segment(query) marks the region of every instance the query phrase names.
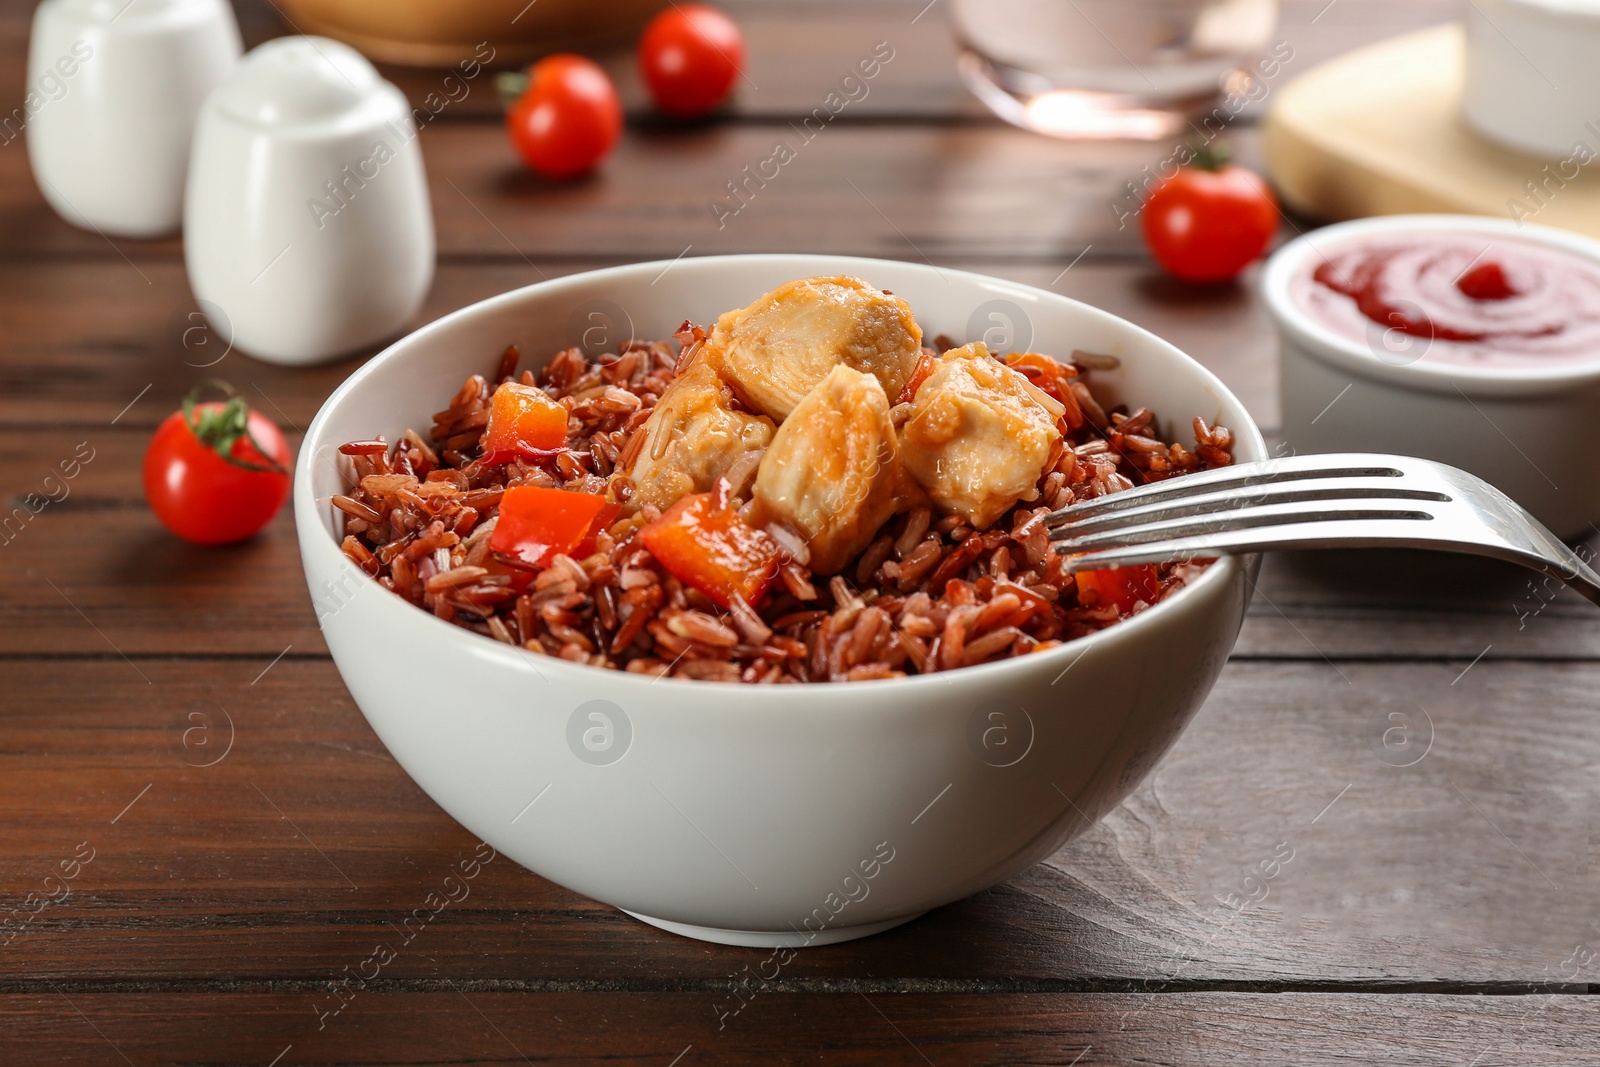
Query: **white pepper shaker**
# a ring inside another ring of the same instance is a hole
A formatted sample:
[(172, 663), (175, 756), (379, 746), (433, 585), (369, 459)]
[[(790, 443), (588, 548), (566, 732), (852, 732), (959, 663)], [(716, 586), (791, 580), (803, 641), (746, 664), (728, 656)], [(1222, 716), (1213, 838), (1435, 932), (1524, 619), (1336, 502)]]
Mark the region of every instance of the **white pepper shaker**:
[(175, 232), (180, 224), (193, 125), (204, 98), (227, 76), (242, 52), (237, 24), (227, 0), (44, 0), (34, 12), (27, 79), (25, 132), (31, 166), (44, 197), (61, 216), (74, 225), (120, 236), (145, 237)]
[(400, 329), (419, 309), (433, 277), (435, 244), (428, 192), (416, 130), (406, 97), (350, 47), (322, 37), (285, 37), (252, 50), (203, 106), (195, 134), (185, 211), (185, 258), (194, 295), (222, 310), (212, 325), (242, 351), (272, 363), (297, 364), (324, 362), (383, 339)]

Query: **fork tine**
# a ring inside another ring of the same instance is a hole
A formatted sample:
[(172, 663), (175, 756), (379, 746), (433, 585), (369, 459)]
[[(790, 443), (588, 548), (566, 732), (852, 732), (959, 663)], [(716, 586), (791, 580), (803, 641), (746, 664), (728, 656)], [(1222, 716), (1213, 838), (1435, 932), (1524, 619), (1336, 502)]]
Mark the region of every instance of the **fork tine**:
[(1435, 514), (1418, 506), (1422, 502), (1412, 501), (1413, 507), (1383, 506), (1381, 502), (1368, 499), (1340, 499), (1248, 506), (1232, 511), (1169, 518), (1160, 513), (1149, 521), (1129, 525), (1124, 528), (1080, 536), (1074, 527), (1052, 531), (1051, 538), (1059, 542), (1057, 552), (1090, 552), (1179, 539), (1221, 537), (1239, 530), (1298, 526), (1306, 523), (1399, 520), (1414, 522), (1434, 520)]
[(1453, 497), (1434, 490), (1408, 488), (1402, 485), (1350, 480), (1352, 485), (1341, 479), (1337, 485), (1302, 482), (1270, 484), (1242, 490), (1224, 490), (1168, 501), (1156, 501), (1118, 510), (1106, 510), (1081, 520), (1075, 517), (1050, 531), (1051, 540), (1076, 539), (1099, 533), (1128, 528), (1154, 521), (1201, 515), (1219, 515), (1248, 508), (1281, 504), (1347, 500), (1405, 500), (1449, 502)]
[(1257, 462), (1197, 472), (1080, 502), (1045, 516), (1042, 523), (1048, 528), (1104, 513), (1211, 493), (1290, 481), (1337, 478), (1396, 478), (1404, 475), (1387, 457), (1362, 455), (1315, 455)]

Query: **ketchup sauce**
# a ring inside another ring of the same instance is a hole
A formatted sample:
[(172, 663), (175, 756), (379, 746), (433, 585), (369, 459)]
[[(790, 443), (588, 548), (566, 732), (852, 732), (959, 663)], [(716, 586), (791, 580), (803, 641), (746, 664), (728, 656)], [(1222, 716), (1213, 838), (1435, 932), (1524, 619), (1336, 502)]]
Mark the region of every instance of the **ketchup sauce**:
[(1508, 369), (1565, 362), (1600, 361), (1600, 266), (1575, 254), (1541, 244), (1499, 237), (1421, 231), (1357, 239), (1315, 255), (1290, 286), (1294, 301), (1311, 316), (1341, 335), (1371, 345), (1390, 331), (1427, 340), (1422, 360)]

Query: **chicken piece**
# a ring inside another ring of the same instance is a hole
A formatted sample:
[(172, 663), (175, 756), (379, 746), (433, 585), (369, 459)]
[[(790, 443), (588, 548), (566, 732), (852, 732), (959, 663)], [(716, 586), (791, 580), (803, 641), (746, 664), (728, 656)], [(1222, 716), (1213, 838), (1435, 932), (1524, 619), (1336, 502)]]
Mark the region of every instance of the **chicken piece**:
[(983, 343), (975, 343), (946, 352), (913, 398), (911, 414), (901, 429), (901, 461), (940, 509), (961, 516), (977, 529), (985, 529), (1018, 501), (1034, 499), (1042, 469), (1060, 435), (1057, 423), (1065, 411), (1063, 405), (1030, 383), (1026, 377), (990, 357)]
[(851, 276), (804, 278), (778, 287), (743, 309), (721, 315), (711, 335), (706, 354), (749, 406), (781, 422), (833, 367), (841, 364), (876, 377), (887, 397), (896, 398), (915, 368), (921, 352), (921, 332), (906, 301), (882, 292)]
[(627, 507), (630, 513), (646, 503), (664, 509), (686, 494), (709, 491), (743, 454), (769, 446), (775, 430), (771, 419), (734, 410), (732, 391), (704, 358), (696, 358), (665, 390), (639, 432), (644, 438), (628, 470), (618, 472), (631, 478), (634, 490)]
[(876, 378), (841, 364), (834, 367), (794, 408), (778, 430), (757, 471), (751, 518), (759, 525), (781, 520), (808, 541), (812, 572), (826, 575), (839, 571), (874, 539), (882, 525), (896, 512), (900, 472), (896, 435), (889, 414), (890, 402)]

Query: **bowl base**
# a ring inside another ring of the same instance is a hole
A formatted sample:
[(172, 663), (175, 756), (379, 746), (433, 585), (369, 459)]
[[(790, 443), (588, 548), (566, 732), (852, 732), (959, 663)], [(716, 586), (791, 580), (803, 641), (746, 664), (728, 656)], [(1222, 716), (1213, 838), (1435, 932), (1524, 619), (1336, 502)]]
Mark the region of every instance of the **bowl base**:
[(813, 947), (858, 939), (891, 929), (919, 917), (919, 913), (876, 923), (833, 928), (820, 931), (761, 931), (726, 929), (691, 925), (655, 918), (623, 909), (619, 909), (636, 919), (663, 930), (689, 938), (726, 945), (765, 948), (787, 947), (792, 948)]

